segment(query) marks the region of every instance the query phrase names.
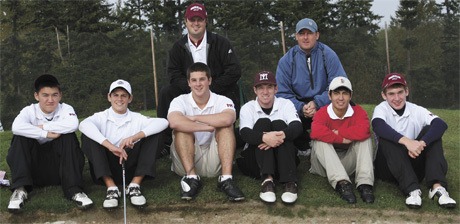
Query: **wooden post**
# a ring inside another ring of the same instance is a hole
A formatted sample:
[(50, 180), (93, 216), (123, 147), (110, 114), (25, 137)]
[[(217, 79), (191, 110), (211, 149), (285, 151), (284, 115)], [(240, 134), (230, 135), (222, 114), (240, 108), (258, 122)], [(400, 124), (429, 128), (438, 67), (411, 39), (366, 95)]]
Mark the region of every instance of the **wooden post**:
[(154, 82), (155, 100), (155, 109), (157, 109), (158, 103), (158, 90), (157, 83), (156, 66), (155, 58), (154, 41), (154, 37), (153, 28), (152, 28), (150, 33), (151, 35), (151, 39), (152, 57), (153, 72), (154, 78)]
[(282, 20), (280, 23), (279, 22), (281, 32), (281, 36), (283, 51), (283, 55), (286, 54), (286, 50), (285, 41), (284, 28)]
[(69, 27), (67, 24), (67, 41), (68, 55), (68, 59), (70, 56), (70, 38), (69, 31)]
[(59, 54), (61, 59), (62, 62), (63, 60), (63, 58), (60, 45), (59, 36), (58, 32), (57, 27), (55, 27), (55, 31), (57, 36), (57, 41)]
[(391, 73), (390, 64), (389, 51), (388, 38), (387, 29), (387, 25), (385, 21), (385, 34), (386, 48), (387, 64), (387, 74)]

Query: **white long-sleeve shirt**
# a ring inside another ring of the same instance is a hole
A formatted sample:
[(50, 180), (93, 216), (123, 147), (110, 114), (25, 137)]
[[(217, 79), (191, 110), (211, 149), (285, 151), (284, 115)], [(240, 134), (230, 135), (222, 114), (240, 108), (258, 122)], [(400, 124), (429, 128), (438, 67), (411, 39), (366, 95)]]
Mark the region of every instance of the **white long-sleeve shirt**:
[[(12, 126), (12, 130), (13, 134), (35, 139), (41, 144), (53, 140), (53, 139), (46, 138), (48, 133), (48, 132), (52, 132), (62, 134), (66, 134), (71, 133), (76, 131), (78, 127), (78, 119), (73, 107), (69, 105), (64, 103), (58, 104), (51, 120), (49, 121), (39, 107), (38, 103), (32, 104), (23, 108), (13, 122)], [(38, 125), (43, 125), (43, 129), (39, 128)]]
[(106, 139), (115, 146), (119, 146), (120, 142), (124, 139), (133, 135), (141, 131), (145, 134), (146, 137), (160, 132), (167, 128), (169, 124), (167, 120), (163, 118), (149, 118), (139, 113), (128, 110), (125, 114), (116, 114), (111, 107), (103, 111), (99, 112), (85, 119), (80, 123), (79, 130), (89, 138), (101, 144)]

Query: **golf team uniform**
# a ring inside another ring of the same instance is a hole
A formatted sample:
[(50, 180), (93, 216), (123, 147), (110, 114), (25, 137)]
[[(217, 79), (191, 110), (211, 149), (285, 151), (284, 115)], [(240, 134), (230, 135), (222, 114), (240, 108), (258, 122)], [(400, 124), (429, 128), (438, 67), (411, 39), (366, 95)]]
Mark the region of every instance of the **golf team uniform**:
[[(195, 138), (195, 169), (197, 174), (201, 176), (210, 177), (216, 176), (220, 173), (221, 167), (220, 159), (218, 153), (217, 143), (215, 137), (215, 132), (194, 132)], [(177, 97), (171, 102), (168, 114), (176, 111), (181, 113), (186, 116), (215, 114), (223, 112), (225, 110), (229, 110), (236, 111), (232, 100), (224, 96), (210, 92), (210, 97), (206, 106), (202, 109), (199, 108), (193, 98), (191, 93), (181, 95)], [(179, 175), (183, 176), (187, 174), (176, 151), (174, 135), (173, 136), (173, 141), (171, 145), (171, 150), (172, 164), (171, 169)]]
[[(264, 111), (257, 100), (252, 100), (248, 102), (241, 108), (240, 117), (240, 133), (242, 138), (246, 143), (244, 150), (241, 153), (242, 158), (237, 158), (237, 163), (240, 168), (245, 174), (255, 178), (259, 178), (264, 175), (271, 175), (276, 177), (280, 183), (294, 182), (298, 181), (296, 169), (298, 164), (297, 160), (297, 149), (294, 145), (293, 140), (301, 134), (302, 125), (293, 103), (287, 99), (274, 97), (274, 102), (271, 111)], [(262, 143), (263, 136), (265, 132), (271, 132), (273, 131), (284, 131), (286, 136), (283, 143), (277, 147), (267, 150), (261, 150), (257, 147)]]
[[(84, 165), (84, 156), (80, 148), (78, 140), (75, 133), (78, 127), (78, 119), (72, 106), (64, 103), (58, 104), (55, 111), (51, 114), (46, 114), (41, 111), (38, 103), (24, 107), (14, 121), (12, 127), (13, 137), (7, 157), (7, 161), (11, 171), (12, 179), (11, 190), (24, 186), (28, 192), (35, 186), (61, 185), (65, 196), (69, 199), (77, 193), (82, 192), (82, 172)], [(59, 138), (53, 139), (47, 138), (48, 132), (61, 134)], [(43, 129), (37, 126), (43, 125)]]
[(82, 121), (79, 128), (82, 133), (82, 149), (89, 161), (91, 168), (91, 174), (95, 182), (101, 181), (101, 177), (110, 175), (117, 184), (122, 183), (122, 168), (119, 162), (119, 158), (101, 144), (106, 140), (118, 147), (122, 140), (128, 137), (132, 136), (141, 131), (147, 136), (135, 143), (133, 149), (125, 149), (129, 157), (125, 162), (126, 176), (126, 180), (129, 181), (135, 176), (146, 176), (155, 177), (155, 161), (158, 145), (158, 134), (168, 126), (168, 121), (163, 118), (149, 118), (139, 113), (128, 110), (125, 114), (118, 114), (113, 111), (112, 106), (104, 111), (98, 112)]

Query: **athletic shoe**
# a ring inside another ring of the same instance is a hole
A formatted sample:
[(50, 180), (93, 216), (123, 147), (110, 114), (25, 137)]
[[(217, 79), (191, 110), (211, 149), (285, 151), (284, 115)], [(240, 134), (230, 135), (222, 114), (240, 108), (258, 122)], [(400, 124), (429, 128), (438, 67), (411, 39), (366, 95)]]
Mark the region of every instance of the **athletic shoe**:
[(106, 198), (103, 203), (103, 208), (108, 209), (112, 209), (118, 207), (118, 201), (121, 195), (120, 191), (117, 189), (115, 190), (107, 190)]
[(146, 200), (144, 196), (142, 194), (140, 190), (140, 186), (128, 186), (127, 192), (126, 193), (129, 198), (132, 205), (140, 207), (144, 206), (146, 204)]
[(282, 201), (289, 204), (294, 203), (297, 199), (297, 191), (298, 193), (297, 184), (294, 182), (289, 182), (284, 184), (284, 192), (281, 197)]
[(200, 179), (198, 175), (198, 179), (192, 178), (187, 178), (185, 175), (181, 180), (181, 199), (186, 200), (191, 200), (195, 198), (199, 192), (199, 189), (200, 191), (202, 185)]
[(363, 201), (367, 203), (373, 203), (375, 199), (373, 192), (373, 187), (370, 185), (366, 184), (362, 184), (357, 187), (359, 188), (357, 188), (360, 193), (360, 195)]
[(275, 189), (275, 185), (271, 179), (267, 179), (263, 181), (261, 185), (261, 190), (259, 196), (263, 202), (272, 203), (276, 201)]
[(24, 203), (27, 199), (28, 194), (27, 193), (23, 187), (18, 187), (20, 188), (15, 189), (11, 197), (10, 196), (10, 201), (8, 206), (8, 210), (13, 213), (18, 212), (20, 211), (24, 204)]
[(93, 201), (83, 192), (79, 192), (81, 193), (76, 193), (72, 198), (72, 200), (76, 202), (78, 208), (81, 209), (86, 209), (92, 206), (93, 205)]
[(432, 190), (430, 188), (429, 194), (429, 198), (433, 200), (434, 200), (435, 196), (438, 198), (438, 203), (441, 207), (446, 208), (455, 208), (456, 206), (456, 201), (451, 198), (450, 198), (449, 194), (444, 187), (440, 186), (442, 187), (437, 187), (436, 189)]
[(416, 189), (409, 193), (408, 197), (407, 197), (405, 202), (408, 207), (411, 208), (420, 208), (422, 204), (422, 200), (421, 195), (422, 193), (420, 189)]
[(336, 191), (340, 194), (341, 198), (350, 204), (356, 203), (356, 197), (353, 191), (353, 188), (351, 183), (345, 180), (341, 180), (343, 181), (338, 182), (336, 186)]
[(226, 194), (229, 200), (232, 201), (241, 201), (245, 199), (245, 197), (241, 190), (238, 188), (232, 178), (230, 178), (224, 181), (218, 181), (217, 187)]

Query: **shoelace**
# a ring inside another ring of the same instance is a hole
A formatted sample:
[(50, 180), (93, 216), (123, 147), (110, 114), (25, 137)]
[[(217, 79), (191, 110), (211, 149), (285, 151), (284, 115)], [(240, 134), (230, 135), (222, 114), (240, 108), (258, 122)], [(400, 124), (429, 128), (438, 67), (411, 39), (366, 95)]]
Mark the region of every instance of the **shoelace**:
[(138, 187), (130, 187), (128, 191), (129, 191), (128, 195), (133, 196), (139, 196), (141, 195), (140, 188)]
[(117, 199), (119, 196), (118, 191), (116, 190), (109, 190), (107, 193), (106, 199)]
[(421, 193), (420, 190), (416, 190), (411, 192), (410, 193), (410, 197), (415, 197), (420, 196)]
[(296, 191), (295, 186), (296, 188), (296, 184), (294, 183), (287, 183), (286, 186), (286, 191), (288, 192), (295, 193)]
[(445, 188), (441, 188), (437, 190), (441, 195), (438, 196), (445, 195), (449, 197), (449, 193), (447, 192)]

